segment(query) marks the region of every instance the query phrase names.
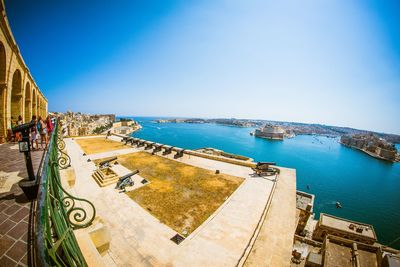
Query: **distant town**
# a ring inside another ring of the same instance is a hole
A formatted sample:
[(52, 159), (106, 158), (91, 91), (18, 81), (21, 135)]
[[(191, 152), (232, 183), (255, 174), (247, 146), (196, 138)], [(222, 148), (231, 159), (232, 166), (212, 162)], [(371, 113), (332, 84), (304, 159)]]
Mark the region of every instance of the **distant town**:
[[(297, 135), (324, 135), (330, 137), (341, 137), (340, 144), (362, 151), (376, 158), (392, 162), (396, 162), (400, 161), (400, 155), (395, 147), (394, 143), (400, 143), (400, 136), (398, 135), (381, 133), (344, 127), (332, 126), (317, 124), (311, 124), (291, 122), (285, 122), (264, 120), (230, 119), (219, 118), (215, 119), (189, 118), (172, 118), (168, 119), (159, 119), (152, 121), (155, 123), (194, 123), (198, 124), (207, 123), (213, 123), (227, 126), (257, 128), (249, 134), (262, 138), (277, 140), (282, 140), (285, 138), (291, 138)], [(121, 118), (117, 119), (115, 114), (87, 114), (69, 111), (64, 113), (60, 112), (49, 113), (54, 116), (60, 117), (67, 136), (71, 137), (97, 135), (102, 134), (129, 135), (136, 131), (140, 130), (142, 127), (139, 123), (129, 118)]]
[(155, 120), (156, 123), (214, 123), (224, 125), (239, 127), (258, 127), (250, 134), (257, 137), (274, 140), (282, 140), (285, 138), (291, 138), (297, 135), (324, 135), (330, 137), (341, 137), (341, 144), (364, 152), (373, 157), (391, 162), (400, 162), (400, 156), (394, 143), (400, 143), (400, 136), (398, 135), (381, 133), (344, 127), (332, 126), (317, 124), (312, 124), (289, 122), (272, 121), (264, 120), (228, 119), (206, 119), (192, 118), (188, 119), (180, 118), (164, 119)]
[(323, 135), (337, 137), (345, 135), (364, 134), (373, 134), (391, 143), (400, 143), (400, 135), (382, 133), (365, 130), (361, 130), (348, 127), (331, 126), (320, 124), (311, 124), (295, 122), (287, 122), (267, 120), (234, 119), (236, 118), (226, 119), (213, 119), (191, 118), (173, 118), (171, 119), (159, 119), (154, 121), (157, 123), (214, 123), (224, 125), (242, 127), (262, 127), (268, 124), (268, 125), (281, 127), (285, 132), (288, 137), (295, 135)]
[(81, 136), (87, 136), (101, 134), (108, 134), (127, 135), (132, 133), (140, 129), (141, 127), (139, 124), (131, 119), (120, 118), (117, 122), (115, 114), (84, 114), (80, 112), (75, 112), (69, 111), (64, 113), (60, 112), (50, 112), (50, 115), (60, 118), (63, 123), (63, 127), (66, 131), (65, 135), (70, 137)]

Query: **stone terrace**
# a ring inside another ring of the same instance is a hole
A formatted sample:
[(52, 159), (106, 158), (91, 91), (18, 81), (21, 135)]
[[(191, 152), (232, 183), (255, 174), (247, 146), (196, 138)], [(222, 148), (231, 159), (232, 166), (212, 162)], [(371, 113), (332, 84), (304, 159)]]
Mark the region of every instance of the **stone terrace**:
[[(9, 266), (27, 266), (29, 259), (28, 251), (31, 244), (28, 234), (30, 226), (30, 213), (33, 203), (27, 199), (17, 184), (20, 180), (28, 177), (25, 165), (24, 156), (18, 149), (18, 144), (4, 144), (0, 145), (0, 234), (0, 266), (4, 267)], [(31, 152), (35, 173), (36, 173), (40, 163), (43, 154), (43, 150)]]
[[(286, 253), (292, 244), (287, 245), (286, 240), (293, 238), (294, 228), (291, 224), (296, 218), (290, 212), (267, 214), (267, 221), (271, 220), (271, 216), (278, 217), (269, 223), (260, 224), (264, 219), (263, 213), (269, 210), (264, 208), (270, 205), (269, 198), (273, 193), (274, 179), (254, 177), (250, 168), (192, 156), (185, 155), (177, 160), (187, 164), (211, 170), (219, 169), (223, 173), (242, 177), (246, 180), (209, 219), (178, 245), (169, 240), (175, 232), (155, 218), (124, 194), (120, 194), (112, 185), (100, 188), (91, 176), (96, 167), (93, 162), (87, 162), (88, 157), (92, 160), (144, 150), (134, 147), (85, 156), (76, 142), (71, 139), (65, 139), (68, 152), (72, 160), (72, 165), (77, 175), (75, 187), (70, 189), (75, 195), (84, 197), (93, 202), (99, 215), (110, 232), (111, 236), (110, 250), (103, 256), (103, 260), (108, 262), (108, 266), (213, 266), (236, 266), (248, 247), (249, 241), (254, 235), (255, 231), (260, 231), (260, 238), (266, 234), (275, 239), (284, 239), (281, 245), (285, 247), (280, 259), (269, 262), (285, 262), (289, 263), (291, 255)], [(286, 193), (292, 193), (294, 200), (287, 204), (287, 210), (295, 210), (295, 172), (291, 170), (284, 170), (280, 176), (285, 176), (279, 187), (289, 186)], [(265, 225), (284, 222), (286, 219), (289, 223), (287, 231), (265, 232)], [(166, 156), (173, 161), (173, 155)], [(272, 202), (278, 202), (272, 196)], [(257, 228), (264, 225), (261, 230)]]

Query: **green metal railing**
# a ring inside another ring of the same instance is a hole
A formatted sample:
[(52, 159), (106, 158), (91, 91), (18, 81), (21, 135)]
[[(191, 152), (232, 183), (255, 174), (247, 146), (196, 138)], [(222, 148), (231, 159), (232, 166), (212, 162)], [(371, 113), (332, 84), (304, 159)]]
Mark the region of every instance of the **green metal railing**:
[[(88, 266), (80, 249), (73, 231), (75, 229), (84, 228), (90, 225), (95, 218), (96, 212), (94, 205), (87, 200), (73, 196), (64, 189), (61, 183), (60, 176), (60, 169), (64, 169), (70, 166), (71, 158), (62, 150), (66, 147), (62, 137), (62, 132), (59, 121), (57, 121), (49, 143), (48, 150), (40, 170), (39, 187), (37, 203), (37, 211), (35, 231), (36, 235), (35, 242), (35, 261), (38, 266)], [(90, 208), (89, 216), (84, 208)]]

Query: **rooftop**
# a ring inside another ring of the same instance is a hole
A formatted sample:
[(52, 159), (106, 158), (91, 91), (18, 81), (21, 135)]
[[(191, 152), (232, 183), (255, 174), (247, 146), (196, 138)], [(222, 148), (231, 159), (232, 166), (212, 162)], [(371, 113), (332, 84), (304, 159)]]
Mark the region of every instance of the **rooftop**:
[(322, 213), (321, 213), (319, 221), (319, 225), (337, 229), (356, 235), (359, 235), (365, 237), (371, 238), (376, 240), (378, 238), (377, 237), (374, 230), (372, 225), (366, 224), (345, 219), (326, 214)]
[(378, 247), (372, 246), (350, 241), (345, 239), (331, 236), (327, 236), (325, 243), (325, 249), (324, 266), (328, 267), (339, 266), (345, 267), (362, 266), (379, 266), (378, 263), (379, 260), (377, 254), (379, 251)]
[(309, 210), (311, 213), (314, 204), (314, 200), (315, 196), (313, 194), (309, 194), (301, 191), (296, 191), (296, 208), (304, 210), (307, 210), (307, 206), (310, 205), (311, 205), (311, 210)]

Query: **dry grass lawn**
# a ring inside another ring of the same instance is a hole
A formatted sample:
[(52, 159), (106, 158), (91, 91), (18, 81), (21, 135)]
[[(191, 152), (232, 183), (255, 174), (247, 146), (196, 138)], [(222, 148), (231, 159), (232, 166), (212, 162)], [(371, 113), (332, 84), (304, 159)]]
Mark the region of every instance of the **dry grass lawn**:
[(114, 141), (109, 139), (105, 139), (105, 137), (100, 137), (98, 138), (93, 138), (75, 139), (75, 140), (80, 146), (87, 155), (92, 154), (94, 154), (108, 151), (117, 150), (126, 148), (130, 147), (123, 144), (125, 143)]
[(141, 176), (149, 180), (151, 183), (136, 190), (127, 193), (128, 196), (152, 214), (162, 222), (181, 234), (188, 235), (204, 222), (237, 188), (243, 182), (242, 178), (232, 176), (224, 174), (215, 174), (214, 172), (182, 163), (155, 155), (144, 152), (139, 152), (118, 156), (118, 162), (130, 170), (138, 169)]

